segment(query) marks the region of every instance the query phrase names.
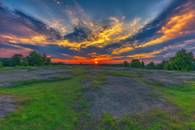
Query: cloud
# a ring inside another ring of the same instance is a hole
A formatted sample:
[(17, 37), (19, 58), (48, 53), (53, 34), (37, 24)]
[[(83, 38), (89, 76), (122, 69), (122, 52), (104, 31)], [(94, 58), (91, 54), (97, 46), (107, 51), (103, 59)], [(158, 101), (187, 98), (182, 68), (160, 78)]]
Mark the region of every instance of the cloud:
[[(48, 55), (52, 57), (53, 61), (57, 62), (74, 63), (118, 63), (135, 58), (139, 58), (145, 61), (153, 60), (158, 61), (165, 59), (175, 53), (178, 49), (183, 48), (194, 51), (192, 45), (194, 45), (195, 27), (194, 18), (195, 20), (195, 4), (193, 0), (175, 0), (164, 12), (154, 19), (148, 17), (148, 21), (141, 18), (135, 18), (131, 20), (128, 20), (123, 17), (119, 17), (113, 16), (99, 22), (92, 20), (77, 2), (72, 6), (68, 7), (66, 11), (74, 28), (73, 32), (69, 32), (69, 29), (57, 19), (50, 22), (49, 26), (39, 20), (27, 15), (20, 11), (11, 10), (0, 5), (0, 28), (1, 26), (0, 35), (0, 50), (6, 52), (0, 54), (2, 56), (11, 56), (16, 53), (26, 54), (33, 50), (35, 50)], [(66, 36), (62, 36), (63, 34), (67, 34)]]
[[(142, 28), (143, 28), (146, 22), (142, 22), (141, 19), (137, 18), (136, 17), (133, 21), (127, 22), (115, 17), (110, 17), (109, 20), (109, 24), (105, 26), (105, 25), (100, 27), (99, 25), (97, 28), (95, 26), (91, 31), (90, 28), (87, 28), (88, 32), (86, 32), (87, 37), (85, 38), (81, 41), (77, 42), (66, 39), (64, 40), (57, 41), (57, 44), (60, 45), (64, 46), (69, 47), (72, 49), (78, 50), (84, 48), (86, 48), (90, 46), (94, 46), (100, 48), (102, 48), (114, 43), (120, 42), (134, 35)], [(75, 37), (83, 36), (78, 33), (80, 35)], [(86, 29), (84, 28), (80, 28), (83, 29), (85, 31)]]
[(32, 17), (25, 14), (20, 11), (12, 11), (6, 8), (1, 6), (0, 15), (1, 20), (0, 21), (0, 28), (1, 26), (0, 35), (0, 42), (7, 42), (18, 43), (16, 42), (25, 43), (31, 43), (29, 44), (38, 43), (44, 43), (48, 41), (49, 40), (54, 40), (58, 38), (59, 37), (59, 33), (55, 30), (47, 26), (47, 25), (40, 21)]

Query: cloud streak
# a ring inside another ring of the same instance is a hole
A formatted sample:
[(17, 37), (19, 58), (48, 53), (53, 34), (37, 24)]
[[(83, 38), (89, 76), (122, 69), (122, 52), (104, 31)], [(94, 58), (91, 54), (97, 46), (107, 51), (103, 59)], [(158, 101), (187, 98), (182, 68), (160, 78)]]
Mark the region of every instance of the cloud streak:
[[(4, 6), (0, 5), (0, 18), (2, 19), (0, 22), (0, 49), (5, 52), (0, 54), (1, 57), (8, 57), (16, 53), (28, 54), (32, 49), (51, 56), (54, 62), (77, 63), (88, 63), (92, 64), (97, 63), (120, 63), (126, 60), (130, 60), (134, 58), (137, 58), (145, 60), (153, 60), (157, 61), (165, 59), (178, 50), (173, 48), (180, 48), (182, 47), (194, 51), (188, 47), (194, 45), (195, 25), (195, 2), (192, 0), (186, 0), (185, 2), (181, 0), (175, 0), (168, 8), (157, 17), (147, 17), (149, 18), (136, 17), (129, 19), (124, 16), (111, 16), (106, 19), (95, 20), (88, 15), (78, 2), (73, 3), (71, 6), (65, 6), (65, 10), (66, 16), (68, 16), (73, 29), (71, 32), (67, 24), (67, 26), (58, 19), (50, 21), (48, 25), (34, 17), (28, 15), (21, 11), (11, 10)], [(4, 48), (4, 44), (9, 44), (10, 48)], [(61, 5), (61, 1), (55, 1), (57, 5)], [(187, 41), (191, 43), (190, 45), (186, 43)], [(17, 48), (13, 47), (17, 46)]]

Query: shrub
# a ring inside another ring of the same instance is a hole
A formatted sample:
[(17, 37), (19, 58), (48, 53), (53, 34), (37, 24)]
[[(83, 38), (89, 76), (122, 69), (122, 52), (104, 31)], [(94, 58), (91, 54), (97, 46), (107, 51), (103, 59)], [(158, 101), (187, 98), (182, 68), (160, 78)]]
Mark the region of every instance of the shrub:
[(155, 66), (154, 62), (150, 62), (146, 67), (148, 69), (156, 69), (156, 64)]
[(134, 59), (132, 60), (130, 65), (132, 66), (130, 67), (137, 68), (144, 68), (145, 64), (144, 66), (144, 62), (140, 62), (140, 60), (138, 59)]
[(174, 57), (170, 58), (170, 60), (168, 60), (168, 61), (165, 65), (165, 69), (172, 70), (188, 71), (189, 71), (193, 70), (194, 62), (193, 53), (191, 52), (187, 52), (187, 51), (183, 49), (180, 51), (178, 51)]
[(131, 65), (127, 62), (129, 61), (124, 61), (124, 67), (129, 67)]

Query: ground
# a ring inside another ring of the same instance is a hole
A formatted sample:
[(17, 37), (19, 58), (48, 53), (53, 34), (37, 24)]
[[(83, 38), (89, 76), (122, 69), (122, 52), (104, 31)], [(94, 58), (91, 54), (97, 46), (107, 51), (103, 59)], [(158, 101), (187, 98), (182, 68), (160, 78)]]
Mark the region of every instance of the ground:
[(195, 72), (178, 72), (170, 71), (148, 70), (143, 70), (118, 67), (79, 66), (60, 66), (58, 67), (42, 67), (38, 68), (34, 67), (26, 68), (8, 68), (0, 69), (0, 129), (3, 130), (191, 130), (195, 129), (195, 81)]

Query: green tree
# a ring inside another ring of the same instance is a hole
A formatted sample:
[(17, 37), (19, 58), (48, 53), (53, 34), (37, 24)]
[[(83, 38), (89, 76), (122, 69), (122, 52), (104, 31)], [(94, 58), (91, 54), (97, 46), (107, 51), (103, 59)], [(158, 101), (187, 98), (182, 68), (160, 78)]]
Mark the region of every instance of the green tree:
[(129, 61), (124, 61), (124, 67), (129, 67), (131, 65), (127, 62)]
[(167, 64), (167, 61), (163, 60), (162, 62), (156, 65), (156, 69), (165, 69), (165, 65)]
[(141, 64), (141, 68), (145, 68), (145, 64), (142, 60)]
[(187, 51), (183, 49), (179, 51), (178, 51), (174, 57), (170, 58), (170, 60), (168, 60), (168, 61), (165, 65), (165, 69), (172, 70), (186, 71), (190, 71), (193, 70), (194, 59), (193, 54), (192, 52), (187, 52)]
[(44, 54), (43, 57), (44, 65), (50, 65), (51, 63), (51, 59)]
[(156, 69), (156, 64), (155, 66), (154, 62), (149, 62), (151, 63), (147, 64), (146, 68), (149, 69)]
[(1, 60), (0, 62), (0, 68), (4, 67), (3, 66), (3, 62)]
[(32, 52), (28, 55), (30, 56), (27, 56), (28, 65), (33, 66), (40, 66), (44, 65), (44, 60), (43, 56), (35, 51)]
[(23, 56), (19, 54), (15, 54), (11, 59), (11, 66), (21, 66), (23, 63)]
[(141, 63), (139, 59), (133, 59), (131, 62), (130, 66), (134, 68), (143, 68), (144, 67), (144, 63), (142, 61)]

